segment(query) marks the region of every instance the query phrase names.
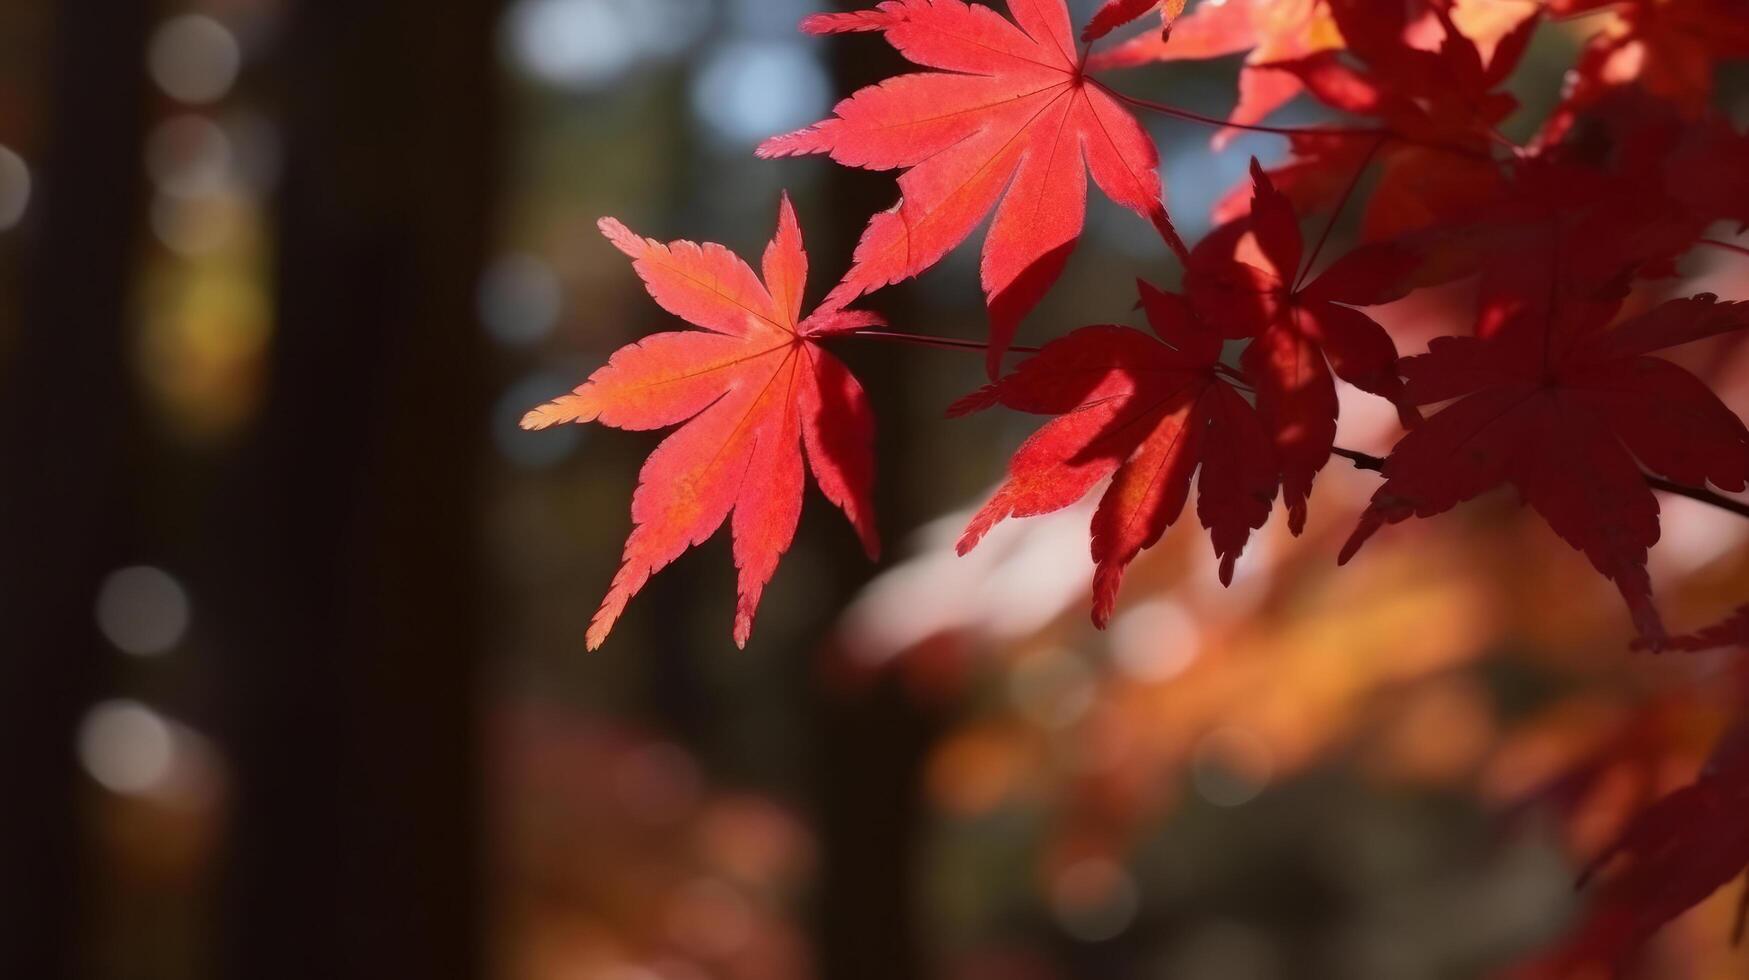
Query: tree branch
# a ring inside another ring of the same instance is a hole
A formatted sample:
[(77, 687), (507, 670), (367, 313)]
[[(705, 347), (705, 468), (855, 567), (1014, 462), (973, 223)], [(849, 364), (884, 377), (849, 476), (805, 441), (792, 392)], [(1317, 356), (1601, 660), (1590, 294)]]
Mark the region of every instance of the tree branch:
[(1703, 238), (1698, 240), (1696, 244), (1734, 252), (1741, 255), (1749, 256), (1749, 247), (1710, 238)]
[(1383, 458), (1340, 447), (1333, 447), (1331, 451), (1332, 455), (1348, 459), (1357, 469), (1382, 473), (1385, 461)]
[[(1651, 488), (1698, 501), (1745, 518), (1749, 518), (1749, 503), (1732, 498), (1707, 489), (1691, 487), (1648, 474), (1643, 477)], [(1382, 473), (1386, 462), (1383, 458), (1343, 448), (1337, 447), (1332, 449), (1332, 454), (1347, 459), (1358, 469)]]

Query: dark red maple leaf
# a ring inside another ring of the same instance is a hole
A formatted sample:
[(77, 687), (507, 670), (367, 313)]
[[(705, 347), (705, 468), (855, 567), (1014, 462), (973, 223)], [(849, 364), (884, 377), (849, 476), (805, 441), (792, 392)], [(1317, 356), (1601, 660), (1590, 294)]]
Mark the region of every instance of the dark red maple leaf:
[(1749, 57), (1749, 4), (1742, 0), (1684, 0), (1678, 4), (1661, 0), (1553, 0), (1549, 9), (1559, 16), (1604, 15), (1569, 75), (1561, 105), (1552, 113), (1543, 130), (1543, 139), (1557, 138), (1569, 128), (1575, 114), (1621, 87), (1634, 85), (1692, 117), (1707, 111), (1713, 94), (1715, 66), (1728, 59)]
[[(1330, 458), (1339, 408), (1331, 372), (1362, 389), (1397, 402), (1403, 389), (1396, 371), (1397, 353), (1391, 338), (1374, 320), (1353, 307), (1388, 302), (1406, 295), (1416, 256), (1390, 244), (1365, 246), (1346, 255), (1307, 283), (1310, 266), (1295, 211), (1253, 158), (1251, 165), (1254, 193), (1249, 220), (1217, 231), (1196, 248), (1186, 272), (1188, 299), (1201, 317), (1230, 337), (1255, 337), (1241, 358), (1246, 377), (1256, 385), (1257, 405), (1276, 447), (1291, 530), (1302, 531), (1313, 480)], [(1233, 257), (1239, 235), (1247, 230), (1254, 237), (1266, 268)]]
[(1708, 293), (1668, 302), (1609, 330), (1621, 297), (1527, 305), (1520, 310), (1494, 311), (1504, 319), (1484, 324), (1485, 337), (1438, 337), (1427, 354), (1400, 361), (1408, 404), (1425, 405), (1458, 399), (1402, 438), (1384, 465), (1385, 480), (1339, 557), (1345, 563), (1382, 525), (1434, 515), (1502, 484), (1511, 484), (1551, 527), (1615, 583), (1632, 612), (1641, 635), (1654, 647), (1664, 639), (1645, 566), (1646, 552), (1659, 537), (1658, 506), (1640, 466), (1684, 485), (1741, 491), (1749, 477), (1749, 430), (1698, 378), (1651, 352), (1749, 326), (1749, 303), (1720, 303)]
[(1012, 22), (990, 8), (952, 0), (888, 0), (871, 11), (809, 16), (800, 27), (812, 35), (876, 30), (913, 63), (942, 70), (899, 76), (857, 92), (837, 106), (833, 118), (762, 144), (761, 158), (825, 152), (841, 164), (875, 170), (902, 168), (899, 204), (873, 217), (856, 250), (854, 267), (827, 300), (836, 304), (922, 273), (961, 243), (994, 207), (996, 215), (983, 249), (982, 280), (990, 315), (989, 369), (993, 377), (1020, 321), (1059, 277), (1084, 226), (1087, 173), (1115, 201), (1151, 221), (1177, 251), (1184, 250), (1164, 210), (1155, 144), (1131, 114), (1083, 73), (1064, 0), (1011, 0)]
[(1564, 213), (1576, 205), (1574, 189), (1600, 207), (1657, 209), (1694, 228), (1689, 234), (1674, 236), (1687, 246), (1715, 221), (1728, 220), (1749, 228), (1749, 182), (1741, 178), (1749, 169), (1749, 138), (1718, 117), (1691, 118), (1641, 89), (1626, 87), (1606, 92), (1572, 120), (1559, 143), (1539, 145), (1532, 162), (1547, 161), (1562, 168), (1559, 176), (1530, 189), (1530, 194), (1556, 198), (1555, 207)]
[(1191, 482), (1200, 467), (1197, 508), (1202, 525), (1210, 531), (1223, 583), (1230, 581), (1234, 564), (1253, 530), (1267, 521), (1278, 485), (1272, 448), (1257, 413), (1222, 376), (1220, 334), (1197, 320), (1183, 299), (1141, 283), (1142, 305), (1157, 337), (1126, 327), (1109, 325), (1084, 327), (1048, 345), (1006, 377), (957, 403), (951, 411), (959, 415), (998, 404), (1020, 411), (1057, 416), (1026, 441), (1011, 460), (1008, 480), (968, 525), (957, 549), (966, 554), (1001, 519), (1042, 515), (1073, 504), (1109, 475), (1112, 479), (1092, 519), (1092, 553), (1096, 566), (1092, 616), (1098, 626), (1107, 622), (1126, 566), (1177, 520), (1189, 496)]
[(715, 533), (731, 513), (739, 596), (734, 629), (736, 644), (745, 645), (762, 591), (794, 536), (803, 500), (803, 452), (822, 492), (848, 516), (871, 558), (879, 552), (872, 507), (873, 418), (860, 386), (841, 363), (818, 345), (821, 338), (881, 323), (876, 315), (826, 306), (807, 318), (801, 317), (808, 262), (794, 210), (785, 196), (775, 238), (764, 253), (764, 284), (748, 265), (722, 246), (681, 241), (665, 244), (635, 235), (613, 218), (600, 221), (602, 233), (627, 256), (660, 307), (703, 330), (656, 334), (621, 349), (573, 393), (532, 411), (521, 421), (526, 430), (590, 420), (632, 431), (686, 424), (658, 446), (644, 465), (632, 504), (633, 527), (622, 564), (586, 635), (591, 650), (603, 642), (626, 605), (651, 575)]
[(1546, 270), (1549, 255), (1561, 255), (1563, 288), (1568, 294), (1600, 289), (1625, 276), (1652, 280), (1671, 276), (1675, 262), (1692, 249), (1709, 226), (1723, 219), (1749, 225), (1749, 184), (1736, 176), (1749, 169), (1749, 141), (1719, 120), (1685, 120), (1664, 102), (1635, 89), (1620, 89), (1581, 112), (1559, 142), (1540, 144), (1509, 164), (1511, 177), (1490, 200), (1397, 240), (1424, 257), (1415, 279), (1422, 286), (1481, 273), (1485, 295), (1518, 294), (1514, 303), (1548, 293)]

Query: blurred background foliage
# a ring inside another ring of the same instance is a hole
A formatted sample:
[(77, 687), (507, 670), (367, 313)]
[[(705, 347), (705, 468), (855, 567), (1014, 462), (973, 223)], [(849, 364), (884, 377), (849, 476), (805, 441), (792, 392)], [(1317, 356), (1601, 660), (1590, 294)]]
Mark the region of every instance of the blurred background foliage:
[[(1087, 625), (1086, 509), (1004, 526), (972, 557), (952, 557), (954, 534), (1034, 422), (993, 413), (948, 423), (944, 407), (982, 379), (979, 355), (841, 342), (880, 413), (880, 514), (891, 557), (867, 568), (846, 528), (813, 499), (746, 653), (728, 646), (732, 568), (721, 536), (658, 576), (599, 655), (582, 653), (583, 628), (616, 563), (647, 433), (517, 431), (521, 411), (576, 384), (615, 348), (668, 324), (593, 225), (609, 213), (651, 237), (717, 241), (749, 256), (767, 239), (780, 189), (796, 197), (819, 279), (843, 269), (866, 216), (893, 201), (891, 177), (751, 156), (759, 139), (822, 118), (837, 97), (900, 68), (874, 41), (807, 39), (793, 29), (809, 0), (467, 0), (460, 2), (13, 0), (0, 10), (0, 398), (7, 398), (0, 514), (6, 644), (0, 676), (0, 976), (53, 978), (489, 977), (504, 980), (1057, 980), (1407, 980), (1485, 976), (1554, 939), (1579, 911), (1573, 876), (1637, 806), (1692, 778), (1741, 702), (1733, 657), (1630, 656), (1627, 623), (1606, 583), (1504, 497), (1396, 530), (1340, 573), (1332, 558), (1377, 477), (1331, 465), (1304, 538), (1266, 531), (1223, 591), (1201, 536), (1181, 527), (1135, 565), (1110, 632)], [(1150, 229), (1096, 197), (1086, 240), (1019, 340), (1031, 344), (1088, 322), (1131, 321), (1129, 281), (1177, 277)], [(1669, 499), (1653, 572), (1673, 625), (1709, 623), (1749, 594), (1749, 523), (1684, 499)], [(1252, 154), (1278, 159), (1282, 141), (1253, 134), (1214, 154), (1206, 129), (1155, 121), (1173, 216), (1192, 240)], [(978, 338), (984, 329), (973, 250), (961, 249), (937, 269), (871, 301), (903, 330)], [(1730, 888), (1665, 931), (1638, 975), (1674, 980), (1742, 976), (1748, 955), (1728, 944)], [(1232, 59), (1131, 71), (1119, 85), (1217, 116), (1229, 109), (1238, 63)], [(1551, 27), (1520, 77), (1522, 136), (1556, 92), (1575, 37)], [(1420, 294), (1382, 312), (1406, 353), (1466, 308), (1463, 287)], [(1685, 355), (1738, 411), (1749, 408), (1749, 355), (1727, 340)], [(1345, 392), (1339, 444), (1379, 453), (1397, 434), (1387, 406)], [(1725, 254), (1685, 268), (1682, 289), (1742, 293), (1742, 264)], [(1723, 86), (1723, 109), (1744, 120), (1749, 90), (1741, 73)]]

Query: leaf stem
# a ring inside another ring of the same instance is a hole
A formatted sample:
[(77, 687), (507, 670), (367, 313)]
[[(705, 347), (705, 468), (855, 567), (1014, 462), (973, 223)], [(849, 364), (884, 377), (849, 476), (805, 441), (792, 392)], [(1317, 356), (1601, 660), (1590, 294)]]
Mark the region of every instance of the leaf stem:
[[(1408, 138), (1391, 129), (1378, 127), (1282, 127), (1257, 124), (1242, 124), (1209, 116), (1189, 110), (1128, 95), (1111, 88), (1092, 78), (1086, 78), (1087, 82), (1098, 87), (1112, 97), (1133, 107), (1152, 111), (1172, 117), (1213, 126), (1275, 135), (1294, 136), (1376, 137), (1382, 140), (1398, 139), (1408, 146), (1417, 146), (1496, 165), (1502, 162), (1491, 154), (1450, 144), (1425, 142)], [(1515, 161), (1524, 158), (1524, 150), (1502, 136), (1491, 134), (1491, 138), (1513, 149)]]
[(1367, 171), (1385, 143), (1385, 136), (1381, 134), (1359, 164), (1325, 224), (1315, 246), (1299, 272), (1291, 292), (1298, 293), (1313, 269), (1344, 209)]
[[(886, 330), (859, 330), (842, 336), (890, 341), (940, 349), (971, 351), (987, 351), (990, 345), (985, 342)], [(1013, 353), (1038, 353), (1042, 348), (1015, 344), (1006, 349)]]
[(1334, 127), (1304, 128), (1235, 123), (1189, 110), (1128, 95), (1111, 88), (1090, 77), (1087, 82), (1098, 87), (1112, 97), (1131, 106), (1184, 120), (1221, 128), (1231, 128), (1246, 131), (1288, 136), (1303, 135), (1361, 136), (1388, 137), (1389, 131), (1378, 128)]
[[(988, 350), (989, 345), (984, 342), (883, 330), (861, 330), (839, 336), (858, 337), (904, 343), (933, 348), (972, 352)], [(1245, 392), (1255, 392), (1242, 372), (1222, 362), (1217, 362), (1212, 366), (1215, 373), (1226, 378), (1229, 384)], [(1022, 345), (1008, 347), (1008, 352), (1028, 354), (1041, 352), (1042, 348)]]
[[(1745, 518), (1749, 518), (1749, 503), (1702, 488), (1698, 488), (1676, 483), (1647, 473), (1644, 477), (1646, 484), (1652, 488), (1707, 504)], [(1386, 462), (1383, 458), (1343, 448), (1337, 447), (1332, 449), (1332, 454), (1350, 460), (1357, 469), (1382, 473)]]

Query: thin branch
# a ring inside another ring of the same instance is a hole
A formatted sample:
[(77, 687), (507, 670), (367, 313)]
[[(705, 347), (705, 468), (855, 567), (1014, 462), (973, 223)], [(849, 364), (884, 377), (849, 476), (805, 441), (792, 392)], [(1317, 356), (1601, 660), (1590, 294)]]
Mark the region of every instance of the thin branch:
[(1737, 253), (1741, 255), (1749, 256), (1749, 248), (1738, 244), (1707, 238), (1698, 239), (1697, 244), (1712, 247)]
[[(862, 330), (840, 336), (855, 337), (905, 343), (933, 348), (966, 351), (985, 351), (990, 346), (985, 342), (884, 330)], [(1749, 503), (1725, 496), (1710, 490), (1683, 485), (1647, 474), (1644, 481), (1652, 488), (1698, 501), (1749, 519)], [(1340, 447), (1334, 447), (1331, 454), (1349, 460), (1357, 469), (1382, 473), (1386, 462), (1384, 458)], [(1236, 380), (1243, 376), (1223, 364), (1218, 364), (1214, 370)], [(1038, 353), (1042, 348), (1018, 345), (1008, 348), (1012, 353)]]
[(1383, 458), (1340, 447), (1333, 447), (1331, 451), (1332, 455), (1339, 456), (1352, 462), (1356, 469), (1383, 473), (1385, 459)]
[(1301, 289), (1316, 263), (1343, 211), (1367, 171), (1385, 143), (1385, 136), (1381, 135), (1361, 161), (1329, 217), (1313, 249), (1298, 274), (1292, 291), (1296, 293)]
[[(1749, 502), (1742, 501), (1705, 489), (1680, 484), (1648, 474), (1644, 476), (1645, 482), (1652, 488), (1697, 501), (1729, 512), (1741, 517), (1749, 518)], [(1332, 449), (1332, 454), (1350, 460), (1357, 469), (1383, 473), (1385, 462), (1383, 458), (1343, 448), (1337, 447)]]
[(1749, 504), (1705, 489), (1695, 488), (1646, 474), (1645, 481), (1653, 488), (1695, 500), (1733, 513), (1749, 519)]
[[(989, 345), (983, 342), (882, 330), (862, 330), (836, 336), (860, 337), (906, 343), (933, 348), (966, 351), (986, 351)], [(1255, 390), (1241, 372), (1222, 362), (1216, 362), (1213, 366), (1214, 373), (1224, 377), (1231, 386), (1247, 393), (1255, 393)], [(1027, 346), (1010, 346), (1007, 351), (1014, 353), (1038, 353), (1043, 348)]]

